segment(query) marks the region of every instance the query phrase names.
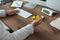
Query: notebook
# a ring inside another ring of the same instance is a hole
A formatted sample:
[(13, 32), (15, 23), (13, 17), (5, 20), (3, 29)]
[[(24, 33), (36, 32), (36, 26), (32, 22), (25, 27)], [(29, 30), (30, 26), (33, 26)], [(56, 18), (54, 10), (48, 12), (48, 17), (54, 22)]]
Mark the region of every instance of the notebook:
[(23, 3), (22, 1), (13, 1), (12, 5), (10, 6), (13, 7), (21, 7)]
[(52, 26), (59, 30), (60, 30), (60, 17), (58, 18), (57, 19), (52, 21), (50, 24)]
[(31, 16), (32, 14), (22, 9), (17, 8), (14, 10), (19, 10), (21, 12), (17, 13), (18, 15), (24, 17), (22, 18), (27, 18)]

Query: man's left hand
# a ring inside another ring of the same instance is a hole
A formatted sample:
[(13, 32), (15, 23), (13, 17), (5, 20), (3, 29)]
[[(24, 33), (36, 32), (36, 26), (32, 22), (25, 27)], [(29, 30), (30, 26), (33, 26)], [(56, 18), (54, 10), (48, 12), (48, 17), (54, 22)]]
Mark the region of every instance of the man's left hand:
[(12, 9), (14, 10), (6, 10), (6, 14), (9, 15), (13, 15), (18, 13), (19, 11), (20, 10), (16, 10)]

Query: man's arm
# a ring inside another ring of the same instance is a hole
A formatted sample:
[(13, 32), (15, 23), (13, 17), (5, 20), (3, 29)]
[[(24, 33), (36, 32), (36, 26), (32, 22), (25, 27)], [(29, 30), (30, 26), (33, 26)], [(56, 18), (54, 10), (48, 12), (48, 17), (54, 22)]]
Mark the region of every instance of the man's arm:
[(29, 24), (22, 28), (13, 33), (12, 34), (14, 38), (14, 39), (19, 40), (23, 40), (31, 34), (35, 33), (34, 32), (34, 28), (35, 28), (41, 23), (44, 18), (44, 16), (42, 16), (41, 19), (34, 21), (30, 24)]
[(29, 24), (27, 25), (13, 33), (12, 32), (14, 39), (19, 40), (23, 40), (31, 34), (35, 33), (34, 32), (34, 29), (32, 24)]

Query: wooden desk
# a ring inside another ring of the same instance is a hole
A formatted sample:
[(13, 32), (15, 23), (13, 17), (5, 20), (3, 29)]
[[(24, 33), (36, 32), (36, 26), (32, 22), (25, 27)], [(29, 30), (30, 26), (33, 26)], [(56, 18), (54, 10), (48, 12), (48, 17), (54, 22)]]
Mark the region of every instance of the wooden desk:
[[(60, 14), (55, 14), (51, 17), (48, 16), (42, 13), (41, 12), (41, 8), (43, 7), (40, 6), (35, 7), (37, 8), (31, 9), (25, 7), (21, 8), (23, 9), (30, 12), (34, 15), (44, 15), (45, 17), (45, 18), (41, 24), (36, 28), (35, 27), (35, 32), (32, 36), (31, 34), (27, 39), (24, 40), (60, 40), (60, 31), (50, 26), (49, 23), (53, 20), (59, 17), (60, 17)], [(27, 24), (32, 22), (31, 18), (32, 16), (26, 19), (22, 17), (17, 15), (12, 15), (14, 16), (8, 16), (4, 18), (1, 19), (6, 25), (14, 31), (15, 31), (26, 25), (27, 25)], [(12, 9), (10, 6), (10, 4), (6, 4), (4, 8), (7, 9)], [(7, 7), (7, 5), (8, 5), (8, 6)]]

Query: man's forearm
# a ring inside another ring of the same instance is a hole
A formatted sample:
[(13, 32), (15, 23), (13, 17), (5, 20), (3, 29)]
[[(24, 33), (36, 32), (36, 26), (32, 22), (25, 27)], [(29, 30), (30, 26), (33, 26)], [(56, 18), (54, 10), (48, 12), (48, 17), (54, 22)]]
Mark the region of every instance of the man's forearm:
[(13, 36), (16, 38), (14, 39), (19, 39), (23, 40), (31, 34), (35, 33), (34, 32), (34, 29), (32, 24), (29, 24), (24, 27), (13, 33)]

